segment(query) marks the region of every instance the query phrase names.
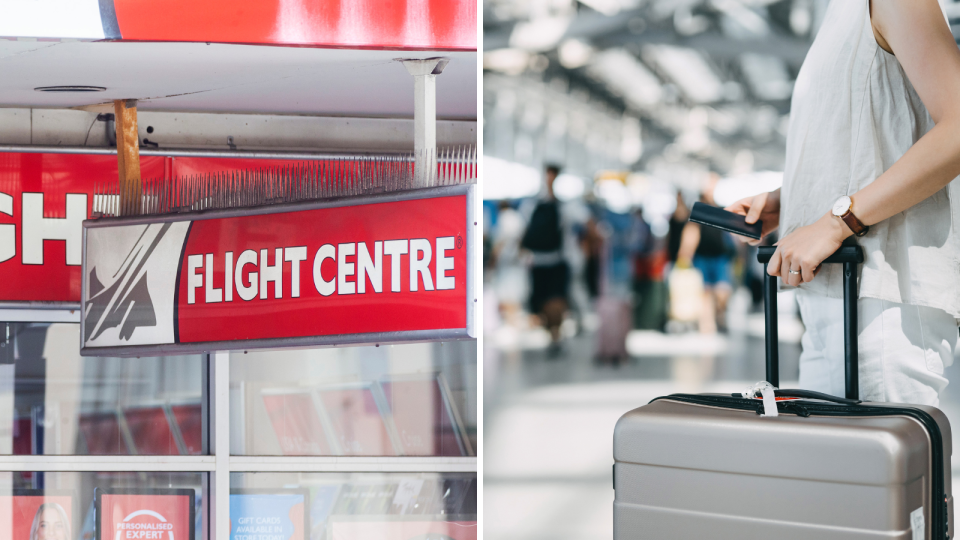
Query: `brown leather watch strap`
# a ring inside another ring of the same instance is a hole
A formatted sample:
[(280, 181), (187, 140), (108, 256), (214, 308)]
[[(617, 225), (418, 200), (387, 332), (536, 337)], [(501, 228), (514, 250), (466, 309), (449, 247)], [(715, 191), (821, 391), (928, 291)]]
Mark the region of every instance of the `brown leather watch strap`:
[(852, 213), (852, 211), (848, 209), (841, 217), (856, 237), (861, 237), (867, 233), (870, 227), (865, 225)]

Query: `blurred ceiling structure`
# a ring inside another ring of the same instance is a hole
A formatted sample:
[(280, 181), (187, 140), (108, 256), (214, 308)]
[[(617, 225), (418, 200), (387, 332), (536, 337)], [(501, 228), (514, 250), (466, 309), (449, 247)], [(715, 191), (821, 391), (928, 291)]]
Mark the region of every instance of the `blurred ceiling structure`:
[[(713, 171), (725, 176), (750, 173), (755, 170), (782, 170), (792, 85), (830, 0), (484, 0), (484, 132), (485, 154), (537, 167), (553, 161), (582, 176), (591, 177), (600, 169), (620, 169), (651, 172), (682, 187), (697, 189), (698, 173)], [(940, 0), (956, 36), (960, 35), (960, 5), (952, 0)]]

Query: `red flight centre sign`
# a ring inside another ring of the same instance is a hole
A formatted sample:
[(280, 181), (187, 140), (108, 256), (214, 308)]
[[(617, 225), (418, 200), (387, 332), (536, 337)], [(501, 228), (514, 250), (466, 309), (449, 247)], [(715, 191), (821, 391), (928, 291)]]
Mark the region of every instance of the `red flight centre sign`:
[(131, 355), (270, 347), (402, 342), (474, 337), (473, 232), (477, 224), (472, 211), (475, 185), (461, 185), (340, 200), (140, 218), (107, 218), (85, 221), (82, 318), (83, 355)]

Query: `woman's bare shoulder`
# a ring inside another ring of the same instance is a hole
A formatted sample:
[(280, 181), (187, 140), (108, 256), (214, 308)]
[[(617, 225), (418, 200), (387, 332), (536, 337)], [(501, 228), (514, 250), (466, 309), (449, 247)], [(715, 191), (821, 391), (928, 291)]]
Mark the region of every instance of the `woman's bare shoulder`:
[(902, 36), (912, 34), (916, 32), (944, 32), (949, 33), (949, 27), (938, 0), (869, 0), (870, 12), (872, 26), (878, 45), (891, 54), (896, 54), (896, 42)]

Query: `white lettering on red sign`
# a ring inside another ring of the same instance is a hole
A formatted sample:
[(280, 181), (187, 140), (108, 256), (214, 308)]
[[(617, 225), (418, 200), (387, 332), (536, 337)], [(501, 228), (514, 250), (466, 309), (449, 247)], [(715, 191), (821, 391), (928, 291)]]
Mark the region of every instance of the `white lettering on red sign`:
[[(446, 254), (455, 248), (454, 237), (437, 237), (433, 243), (426, 239), (375, 241), (372, 246), (365, 242), (325, 244), (318, 249), (313, 258), (312, 273), (314, 287), (321, 296), (365, 294), (371, 289), (375, 293), (383, 292), (383, 256), (389, 257), (391, 268), (391, 292), (401, 292), (402, 255), (408, 254), (409, 290), (413, 292), (424, 291), (455, 289), (455, 278), (447, 273), (454, 271), (454, 258)], [(187, 255), (187, 304), (197, 303), (197, 289), (204, 288), (204, 303), (232, 302), (234, 286), (238, 297), (245, 301), (268, 298), (268, 283), (273, 285), (273, 298), (282, 299), (285, 265), (289, 264), (292, 298), (299, 298), (301, 293), (301, 265), (309, 259), (306, 245), (260, 250), (245, 250), (234, 260), (234, 253), (228, 251), (218, 258), (214, 253)], [(215, 287), (213, 278), (219, 258), (224, 263), (222, 269), (226, 278), (223, 289)], [(329, 280), (323, 279), (322, 264), (328, 259), (336, 265), (336, 276)]]
[(274, 297), (278, 299), (282, 298), (282, 277), (283, 273), (282, 269), (283, 257), (282, 258), (283, 248), (275, 248), (274, 265), (268, 265), (268, 249), (260, 249), (260, 288), (259, 295), (260, 299), (267, 299), (267, 285), (270, 281), (274, 283)]
[(191, 255), (187, 257), (188, 263), (188, 304), (196, 304), (196, 288), (203, 285), (203, 277), (197, 274), (196, 270), (200, 268), (203, 264), (203, 255)]
[(330, 244), (326, 244), (319, 248), (314, 259), (313, 272), (314, 283), (317, 291), (323, 296), (329, 296), (334, 293), (336, 289), (335, 280), (327, 281), (323, 279), (321, 270), (322, 264), (325, 259), (335, 259), (336, 255), (336, 248)]
[(213, 288), (213, 273), (214, 271), (213, 254), (206, 254), (205, 265), (205, 281), (206, 285), (205, 292), (205, 297), (206, 303), (214, 303), (221, 302), (223, 298), (223, 293), (222, 289)]
[[(292, 286), (291, 295), (294, 299), (300, 297), (300, 263), (307, 259), (307, 246), (298, 246), (296, 247), (289, 247), (284, 249), (284, 260), (291, 263), (291, 274)], [(230, 264), (228, 259), (227, 266)]]
[[(43, 218), (43, 193), (22, 193), (21, 223), (22, 227), (22, 265), (44, 265), (43, 244), (45, 240), (66, 240), (66, 264), (70, 266), (81, 266), (82, 246), (82, 222), (87, 218), (87, 194), (66, 194), (66, 218)], [(15, 226), (7, 224), (0, 226), (0, 262), (8, 260), (15, 255)], [(12, 199), (9, 195), (0, 193), (0, 213), (13, 216)]]
[[(137, 540), (158, 540), (164, 538), (166, 532), (173, 539), (173, 525), (165, 520), (163, 516), (155, 512), (148, 510), (142, 510), (131, 514), (122, 522), (116, 524), (117, 534), (117, 538), (121, 538), (121, 532), (123, 538)], [(128, 520), (143, 515), (149, 515), (162, 521), (160, 522), (131, 522)]]
[(451, 290), (455, 288), (455, 280), (453, 276), (447, 276), (446, 271), (453, 270), (453, 257), (446, 257), (446, 251), (454, 249), (455, 245), (454, 237), (441, 237), (436, 240), (437, 251), (436, 274), (436, 290)]
[(356, 283), (353, 281), (348, 281), (347, 278), (354, 275), (355, 264), (346, 261), (346, 257), (355, 255), (356, 249), (356, 244), (352, 243), (345, 243), (337, 245), (337, 251), (338, 255), (337, 260), (337, 289), (338, 295), (343, 295), (354, 294), (356, 291)]
[(384, 253), (391, 257), (391, 292), (401, 292), (400, 277), (401, 255), (408, 254), (408, 240), (393, 240), (384, 242)]
[(410, 242), (410, 291), (418, 291), (418, 274), (422, 277), (424, 285), (424, 289), (428, 291), (433, 290), (433, 285), (429, 269), (429, 265), (432, 255), (430, 243), (427, 239), (412, 239)]
[[(4, 262), (14, 257), (16, 253), (16, 229), (15, 225), (9, 224), (0, 225), (0, 262)], [(4, 193), (0, 193), (0, 212), (9, 216), (13, 216), (13, 197)]]
[[(233, 282), (232, 275), (227, 275), (225, 278), (224, 288), (225, 296), (225, 301), (230, 302), (233, 300)], [(233, 252), (228, 252), (224, 255), (226, 256), (225, 267), (228, 268), (233, 268)]]
[(372, 259), (365, 243), (362, 242), (358, 243), (357, 264), (358, 268), (357, 277), (357, 291), (362, 294), (366, 292), (366, 284), (368, 276), (373, 286), (374, 291), (378, 293), (382, 292), (382, 272), (383, 242), (379, 241), (374, 243), (374, 256)]
[(235, 276), (235, 282), (238, 294), (242, 300), (248, 301), (257, 296), (258, 282), (258, 272), (250, 272), (249, 277), (249, 285), (246, 285), (243, 280), (244, 267), (250, 263), (256, 267), (257, 261), (257, 255), (255, 251), (251, 250), (245, 250), (240, 255), (237, 260)]

